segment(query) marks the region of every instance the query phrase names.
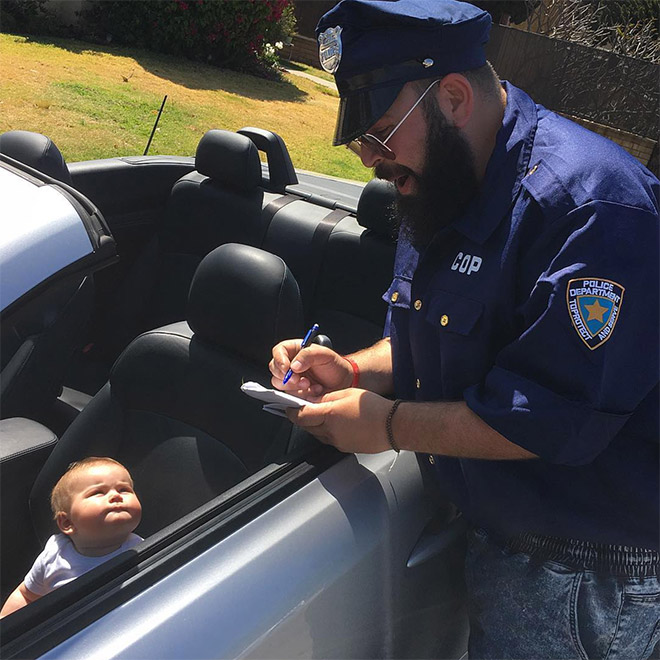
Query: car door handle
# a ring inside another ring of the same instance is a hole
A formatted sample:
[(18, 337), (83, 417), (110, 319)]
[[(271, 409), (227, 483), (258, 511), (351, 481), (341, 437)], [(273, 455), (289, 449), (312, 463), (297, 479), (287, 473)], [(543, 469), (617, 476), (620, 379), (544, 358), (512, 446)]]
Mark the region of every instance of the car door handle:
[(463, 516), (460, 515), (439, 529), (436, 520), (432, 520), (423, 531), (419, 539), (415, 545), (407, 561), (407, 568), (414, 568), (422, 564), (432, 558), (444, 552), (455, 543), (466, 533), (468, 525)]

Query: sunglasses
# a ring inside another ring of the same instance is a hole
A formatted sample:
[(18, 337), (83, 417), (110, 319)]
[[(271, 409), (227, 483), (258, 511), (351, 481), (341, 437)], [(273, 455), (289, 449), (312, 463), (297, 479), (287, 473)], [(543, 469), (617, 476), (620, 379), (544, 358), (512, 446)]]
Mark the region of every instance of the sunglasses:
[(361, 157), (363, 147), (367, 147), (380, 156), (389, 160), (394, 160), (397, 156), (387, 145), (387, 143), (424, 98), (429, 91), (440, 79), (432, 82), (425, 90), (403, 117), (396, 125), (385, 139), (381, 140), (372, 134), (366, 133), (349, 142), (346, 146), (349, 150)]

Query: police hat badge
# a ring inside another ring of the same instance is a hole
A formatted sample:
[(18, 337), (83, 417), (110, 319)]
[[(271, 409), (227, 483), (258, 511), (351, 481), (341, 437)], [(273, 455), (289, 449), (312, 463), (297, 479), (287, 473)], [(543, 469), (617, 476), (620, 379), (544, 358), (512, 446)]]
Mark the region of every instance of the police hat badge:
[(341, 60), (342, 52), (341, 32), (343, 27), (337, 26), (326, 29), (324, 32), (319, 34), (318, 40), (319, 44), (319, 57), (322, 68), (328, 73), (333, 74), (337, 71)]

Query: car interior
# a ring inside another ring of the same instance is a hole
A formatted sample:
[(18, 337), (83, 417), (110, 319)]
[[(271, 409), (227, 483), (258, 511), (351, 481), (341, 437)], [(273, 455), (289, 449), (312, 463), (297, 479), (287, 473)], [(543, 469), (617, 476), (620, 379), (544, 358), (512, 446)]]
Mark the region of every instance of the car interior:
[[(260, 404), (240, 392), (241, 382), (251, 380), (270, 386), (268, 363), (273, 345), (284, 338), (301, 337), (314, 321), (340, 353), (351, 352), (381, 339), (387, 308), (383, 295), (390, 285), (395, 247), (391, 210), (395, 192), (389, 183), (372, 179), (354, 199), (322, 194), (301, 184), (281, 137), (268, 131), (249, 127), (239, 131), (211, 130), (201, 138), (194, 159), (172, 157), (118, 158), (67, 165), (50, 138), (23, 130), (0, 135), (0, 154), (48, 177), (48, 181), (85, 199), (101, 213), (118, 252), (114, 264), (101, 263), (39, 288), (2, 312), (0, 428), (2, 600), (19, 584), (54, 527), (49, 505), (50, 489), (72, 461), (89, 455), (111, 456), (129, 467), (145, 511), (137, 533), (146, 538), (179, 521), (269, 465), (284, 463), (316, 443), (281, 417), (261, 413)], [(184, 494), (175, 499), (161, 496), (170, 488)]]

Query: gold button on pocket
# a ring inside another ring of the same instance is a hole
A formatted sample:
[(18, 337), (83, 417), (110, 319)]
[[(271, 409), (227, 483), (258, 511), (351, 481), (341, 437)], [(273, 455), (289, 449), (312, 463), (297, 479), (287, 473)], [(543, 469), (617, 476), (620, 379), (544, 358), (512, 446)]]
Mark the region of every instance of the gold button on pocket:
[(483, 314), (484, 304), (479, 301), (467, 298), (445, 290), (437, 290), (423, 298), (426, 320), (441, 333), (443, 341), (455, 341), (460, 337), (475, 336), (479, 321)]
[(430, 464), (433, 465), (435, 464), (435, 460), (433, 455), (429, 455), (428, 459)]
[(422, 308), (422, 301), (418, 299), (414, 303), (414, 308), (417, 312), (418, 311)]
[(391, 297), (390, 299), (392, 303), (396, 303), (399, 297), (399, 293), (398, 291), (394, 291), (391, 295)]
[(419, 389), (421, 388), (421, 383), (419, 379), (416, 379), (416, 388)]

